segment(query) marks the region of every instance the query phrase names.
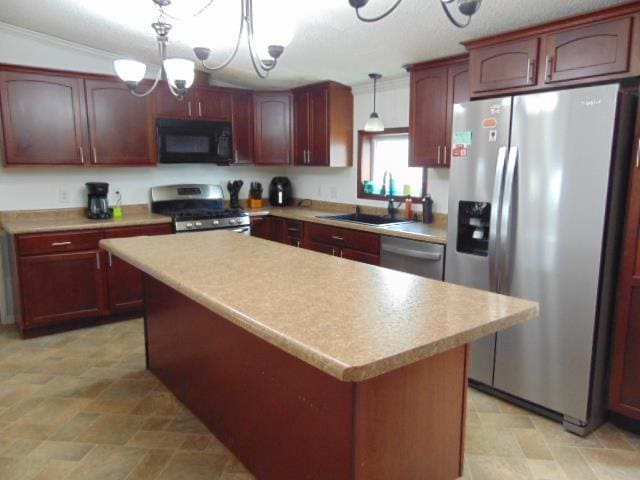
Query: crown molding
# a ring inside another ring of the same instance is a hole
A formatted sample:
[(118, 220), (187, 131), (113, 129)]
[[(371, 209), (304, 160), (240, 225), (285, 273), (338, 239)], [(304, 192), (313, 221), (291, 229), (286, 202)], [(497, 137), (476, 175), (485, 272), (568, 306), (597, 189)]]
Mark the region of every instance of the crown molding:
[[(377, 92), (383, 92), (409, 88), (410, 82), (410, 77), (407, 73), (392, 77), (384, 77), (377, 82)], [(354, 95), (367, 94), (373, 94), (373, 81), (369, 80), (368, 81), (356, 84), (352, 86), (352, 91)]]

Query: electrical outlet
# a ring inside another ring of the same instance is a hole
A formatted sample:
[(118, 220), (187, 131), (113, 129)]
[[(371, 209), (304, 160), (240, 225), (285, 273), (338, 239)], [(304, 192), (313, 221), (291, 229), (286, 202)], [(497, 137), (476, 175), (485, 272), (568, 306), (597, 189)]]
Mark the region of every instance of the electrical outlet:
[(58, 202), (61, 204), (68, 204), (70, 200), (69, 195), (69, 191), (65, 189), (60, 189), (58, 193)]
[(337, 188), (334, 186), (333, 185), (330, 189), (330, 198), (333, 199), (337, 199)]

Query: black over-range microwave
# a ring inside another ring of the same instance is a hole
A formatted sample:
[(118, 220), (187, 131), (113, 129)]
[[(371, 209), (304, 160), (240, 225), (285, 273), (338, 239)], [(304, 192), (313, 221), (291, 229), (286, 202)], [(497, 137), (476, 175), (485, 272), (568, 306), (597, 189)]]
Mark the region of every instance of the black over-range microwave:
[(203, 121), (168, 119), (157, 119), (156, 124), (158, 148), (158, 157), (159, 163), (209, 163), (226, 165), (231, 163), (233, 159), (232, 127), (230, 122), (216, 121)]

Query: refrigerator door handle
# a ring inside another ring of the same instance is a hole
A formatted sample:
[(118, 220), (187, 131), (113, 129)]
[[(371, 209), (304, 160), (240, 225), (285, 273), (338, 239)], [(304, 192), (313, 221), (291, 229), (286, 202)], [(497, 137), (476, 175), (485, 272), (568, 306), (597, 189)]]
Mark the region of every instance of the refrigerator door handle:
[(495, 176), (493, 192), (492, 207), (490, 223), (489, 255), (490, 289), (493, 292), (498, 292), (499, 287), (498, 270), (498, 257), (497, 252), (498, 248), (500, 219), (502, 210), (502, 202), (504, 187), (504, 173), (508, 147), (504, 146), (499, 148), (497, 158), (496, 172)]
[(516, 178), (519, 156), (519, 150), (517, 146), (513, 146), (509, 150), (508, 160), (506, 170), (504, 185), (504, 191), (501, 209), (502, 208), (499, 231), (499, 243), (498, 247), (499, 255), (499, 270), (498, 274), (501, 293), (507, 294), (506, 288), (511, 259), (512, 231), (512, 218), (513, 200), (516, 187), (515, 176)]

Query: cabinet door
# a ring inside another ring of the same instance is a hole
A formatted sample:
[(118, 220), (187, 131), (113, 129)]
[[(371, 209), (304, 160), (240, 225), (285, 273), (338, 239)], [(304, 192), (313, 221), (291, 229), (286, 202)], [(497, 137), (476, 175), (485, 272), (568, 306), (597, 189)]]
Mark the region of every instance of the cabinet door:
[(61, 321), (101, 315), (105, 312), (105, 292), (101, 258), (99, 251), (89, 251), (24, 257), (19, 259), (19, 269), (22, 309), (23, 313), (23, 328), (55, 324)]
[(286, 226), (286, 222), (284, 218), (271, 217), (271, 230), (270, 232), (271, 236), (271, 240), (282, 243), (287, 243)]
[(289, 164), (291, 159), (292, 141), (291, 104), (291, 95), (279, 93), (271, 94), (260, 93), (254, 95), (255, 131), (255, 163), (264, 165)]
[(271, 217), (265, 216), (255, 216), (250, 218), (251, 224), (251, 235), (260, 238), (271, 240)]
[(308, 160), (310, 129), (310, 119), (309, 96), (308, 92), (298, 92), (293, 96), (294, 102), (294, 165), (306, 165)]
[(339, 255), (339, 248), (332, 245), (312, 241), (305, 239), (304, 244), (304, 248), (309, 250), (334, 256)]
[(189, 90), (186, 96), (183, 100), (178, 100), (171, 92), (165, 81), (161, 82), (158, 86), (153, 94), (154, 112), (156, 117), (161, 117), (177, 119), (191, 119), (195, 114), (193, 98), (193, 90)]
[(91, 142), (91, 162), (96, 165), (152, 165), (156, 163), (154, 127), (152, 113), (152, 102), (149, 97), (139, 98), (133, 96), (122, 82), (101, 81), (87, 80), (85, 84)]
[(566, 31), (550, 34), (544, 37), (545, 55), (544, 82), (548, 83), (627, 72), (629, 68), (629, 58), (631, 43), (632, 18), (624, 18), (612, 21), (595, 24)]
[(309, 138), (309, 151), (307, 164), (318, 166), (327, 166), (330, 164), (329, 153), (329, 116), (328, 93), (327, 89), (323, 88), (313, 89), (309, 94), (309, 102), (310, 110), (309, 119), (310, 123)]
[(447, 129), (447, 93), (448, 71), (447, 67), (442, 67), (415, 71), (411, 73), (409, 143), (409, 166), (416, 166), (440, 167), (444, 166), (442, 161), (445, 147), (447, 143), (446, 135)]
[(445, 153), (443, 156), (443, 162), (446, 166), (450, 166), (452, 147), (452, 138), (453, 134), (452, 130), (454, 105), (470, 101), (470, 87), (469, 83), (470, 79), (468, 62), (463, 63), (450, 66), (448, 72), (448, 99), (447, 112), (446, 135), (447, 140)]
[(82, 80), (77, 78), (3, 71), (0, 75), (0, 103), (3, 122), (5, 150), (5, 162), (9, 165), (82, 165), (87, 152), (83, 150), (85, 132), (84, 97)]
[[(107, 256), (108, 300), (110, 311), (116, 313), (141, 310), (144, 304), (142, 271), (108, 252)], [(105, 233), (105, 238), (117, 238), (171, 234), (173, 229), (169, 223), (160, 225), (107, 229)]]
[(474, 93), (513, 88), (532, 86), (536, 84), (537, 61), (539, 50), (539, 39), (535, 37), (496, 45), (474, 49), (470, 51), (470, 64), (471, 86)]
[(248, 164), (253, 162), (253, 99), (251, 93), (242, 93), (234, 95), (233, 104), (233, 115), (232, 122), (234, 150), (234, 164)]
[(627, 210), (626, 228), (620, 264), (620, 270), (617, 290), (616, 321), (613, 349), (609, 403), (611, 410), (640, 421), (640, 332), (640, 166), (640, 138), (637, 138), (634, 154), (635, 159), (631, 174), (631, 180)]
[(358, 250), (354, 250), (346, 248), (342, 248), (344, 249), (340, 249), (339, 256), (343, 258), (373, 265), (380, 265), (380, 259), (379, 255), (372, 254), (364, 252)]
[(232, 121), (232, 94), (214, 89), (206, 88), (198, 88), (195, 93), (196, 97), (196, 102), (194, 115), (198, 119), (209, 120), (228, 121)]

